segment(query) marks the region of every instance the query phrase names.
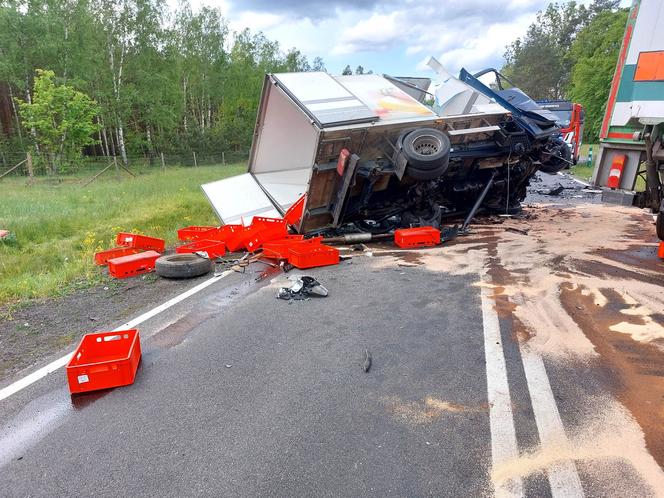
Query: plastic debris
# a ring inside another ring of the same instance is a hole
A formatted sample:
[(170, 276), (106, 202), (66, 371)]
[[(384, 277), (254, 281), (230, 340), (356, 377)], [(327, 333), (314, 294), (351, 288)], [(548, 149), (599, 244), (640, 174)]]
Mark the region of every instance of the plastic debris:
[(315, 279), (313, 277), (305, 275), (294, 275), (287, 278), (292, 283), (287, 287), (283, 287), (279, 289), (277, 297), (278, 299), (289, 300), (305, 300), (311, 297), (328, 297), (328, 290)]

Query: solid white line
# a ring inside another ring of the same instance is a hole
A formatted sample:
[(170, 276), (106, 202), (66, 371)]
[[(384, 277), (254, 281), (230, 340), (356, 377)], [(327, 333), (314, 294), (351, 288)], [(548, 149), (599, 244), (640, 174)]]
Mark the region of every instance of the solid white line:
[[(481, 305), (483, 321), (484, 341), (491, 438), (492, 456), (492, 464), (493, 468), (507, 461), (514, 460), (519, 457), (506, 368), (498, 317), (494, 307), (494, 301), (489, 286), (490, 282), (484, 272), (481, 276), (484, 284), (481, 288)], [(523, 497), (523, 485), (520, 477), (514, 477), (499, 485), (499, 489), (494, 490), (496, 496)]]
[[(133, 328), (180, 302), (195, 294), (221, 279), (232, 273), (232, 270), (228, 270), (203, 282), (147, 312), (141, 315), (113, 330), (118, 331)], [(71, 352), (0, 390), (0, 401), (1, 401), (29, 386), (42, 378), (64, 366), (68, 363), (73, 353)]]
[[(521, 345), (520, 350), (526, 379), (531, 398), (531, 402), (542, 448), (555, 448), (568, 449), (570, 444), (566, 436), (564, 428), (541, 356), (526, 345)], [(553, 498), (583, 497), (584, 493), (576, 467), (572, 460), (566, 459), (555, 463), (548, 468), (548, 477)]]
[[(592, 186), (591, 184), (578, 179), (571, 175), (568, 175), (570, 179), (587, 187), (591, 187)], [(558, 175), (562, 176), (566, 176), (564, 173), (560, 172), (558, 172)]]

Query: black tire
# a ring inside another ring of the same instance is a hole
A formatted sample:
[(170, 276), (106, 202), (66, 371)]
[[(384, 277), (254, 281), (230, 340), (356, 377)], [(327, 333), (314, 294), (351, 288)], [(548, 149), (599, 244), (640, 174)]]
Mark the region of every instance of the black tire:
[(660, 211), (657, 216), (656, 221), (656, 232), (659, 239), (664, 241), (664, 213)]
[(405, 171), (406, 175), (416, 180), (425, 181), (434, 179), (446, 174), (448, 167), (447, 163), (436, 169), (430, 170), (425, 170), (413, 167), (408, 165)]
[(440, 131), (432, 128), (422, 128), (413, 131), (404, 136), (401, 140), (403, 153), (409, 165), (419, 170), (437, 170), (443, 167), (447, 168), (449, 161), (449, 157), (451, 145), (448, 137)]
[(540, 165), (539, 170), (548, 174), (556, 174), (570, 165), (569, 161), (573, 160), (570, 148), (562, 139), (557, 138), (553, 140), (554, 145), (550, 146), (550, 151), (554, 154), (566, 160), (563, 160), (552, 158)]
[(162, 277), (180, 279), (191, 278), (206, 274), (212, 270), (213, 263), (208, 259), (202, 257), (195, 254), (173, 254), (160, 257), (156, 262), (155, 268), (158, 275)]

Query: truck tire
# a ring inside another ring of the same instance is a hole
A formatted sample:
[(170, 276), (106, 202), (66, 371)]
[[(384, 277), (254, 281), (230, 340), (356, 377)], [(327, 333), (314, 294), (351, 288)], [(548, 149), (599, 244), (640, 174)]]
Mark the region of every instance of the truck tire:
[(553, 157), (548, 160), (548, 161), (541, 164), (539, 170), (548, 174), (556, 174), (570, 165), (569, 161), (571, 161), (572, 155), (569, 146), (561, 139), (554, 139), (553, 141), (554, 145), (550, 149), (550, 151), (564, 159), (564, 160), (557, 159)]
[(656, 231), (657, 235), (660, 240), (664, 241), (664, 214), (661, 210), (657, 215), (656, 222)]
[(403, 153), (409, 165), (419, 170), (438, 170), (443, 167), (447, 168), (449, 161), (449, 157), (451, 145), (448, 137), (439, 130), (431, 128), (423, 128), (415, 130), (400, 138)]
[(160, 257), (156, 262), (155, 266), (156, 272), (159, 276), (178, 279), (191, 278), (206, 274), (211, 271), (213, 265), (210, 260), (194, 254), (173, 254)]
[(427, 170), (416, 168), (412, 166), (408, 165), (405, 171), (406, 175), (416, 180), (425, 181), (434, 179), (439, 177), (445, 174), (448, 168), (448, 164), (446, 163), (440, 167), (436, 169), (431, 169)]

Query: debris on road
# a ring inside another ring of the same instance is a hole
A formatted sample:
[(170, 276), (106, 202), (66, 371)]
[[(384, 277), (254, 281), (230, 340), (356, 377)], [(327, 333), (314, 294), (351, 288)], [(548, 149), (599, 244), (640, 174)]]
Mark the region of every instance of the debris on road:
[(155, 263), (156, 273), (162, 277), (178, 279), (193, 278), (209, 273), (212, 269), (213, 265), (210, 260), (196, 254), (176, 254), (178, 253), (159, 257)]
[(311, 297), (328, 297), (328, 290), (315, 279), (313, 277), (305, 275), (294, 275), (287, 278), (291, 282), (290, 286), (280, 288), (277, 295), (277, 299), (290, 300), (305, 300)]
[(372, 365), (372, 358), (371, 354), (368, 349), (365, 349), (365, 357), (363, 365), (363, 369), (365, 373), (368, 373)]
[(421, 227), (418, 227), (394, 230), (394, 241), (397, 246), (401, 248), (431, 247), (440, 244), (441, 240), (440, 230), (430, 226), (425, 226)]
[(546, 190), (538, 190), (538, 193), (542, 195), (553, 196), (557, 196), (561, 194), (565, 189), (559, 182), (556, 186), (550, 189)]
[(66, 373), (70, 392), (73, 394), (128, 385), (134, 382), (137, 368), (141, 358), (140, 336), (137, 329), (85, 334), (66, 367)]
[(125, 278), (150, 272), (155, 269), (155, 264), (162, 254), (152, 250), (143, 252), (119, 257), (108, 260), (108, 267), (110, 275), (116, 278)]

